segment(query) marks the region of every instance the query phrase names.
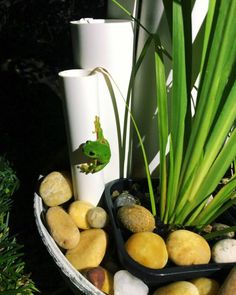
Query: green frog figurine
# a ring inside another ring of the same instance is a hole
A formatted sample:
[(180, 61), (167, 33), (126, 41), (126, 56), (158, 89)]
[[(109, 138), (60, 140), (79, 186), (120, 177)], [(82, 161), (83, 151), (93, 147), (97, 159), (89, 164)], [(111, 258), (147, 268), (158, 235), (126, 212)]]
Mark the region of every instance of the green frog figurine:
[(79, 167), (81, 172), (86, 174), (91, 173), (95, 173), (101, 170), (109, 163), (111, 156), (111, 152), (109, 142), (104, 138), (103, 131), (101, 127), (100, 120), (98, 116), (96, 116), (95, 119), (94, 123), (95, 127), (95, 131), (97, 138), (95, 141), (88, 140), (83, 144), (82, 151), (85, 156), (91, 159), (91, 162), (87, 163), (80, 164)]

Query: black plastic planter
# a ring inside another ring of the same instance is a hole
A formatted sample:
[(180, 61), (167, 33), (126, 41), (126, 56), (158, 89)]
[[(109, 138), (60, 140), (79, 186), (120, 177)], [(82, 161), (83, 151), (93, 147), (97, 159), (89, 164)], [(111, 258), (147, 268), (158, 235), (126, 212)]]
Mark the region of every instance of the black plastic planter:
[[(117, 209), (113, 200), (112, 196), (115, 191), (121, 192), (131, 190), (133, 195), (135, 192), (134, 187), (138, 186), (138, 187), (146, 189), (147, 185), (144, 180), (120, 179), (111, 182), (106, 185), (104, 197), (107, 209), (109, 215), (116, 244), (119, 259), (122, 266), (135, 276), (143, 280), (147, 285), (155, 287), (168, 282), (180, 280), (186, 280), (203, 276), (213, 277), (225, 275), (236, 263), (220, 263), (222, 264), (213, 263), (189, 266), (176, 266), (170, 263), (167, 264), (165, 268), (157, 270), (145, 267), (133, 260), (127, 253), (124, 246), (125, 241), (130, 233), (122, 228), (116, 218), (116, 213)], [(138, 192), (142, 195), (142, 193)]]

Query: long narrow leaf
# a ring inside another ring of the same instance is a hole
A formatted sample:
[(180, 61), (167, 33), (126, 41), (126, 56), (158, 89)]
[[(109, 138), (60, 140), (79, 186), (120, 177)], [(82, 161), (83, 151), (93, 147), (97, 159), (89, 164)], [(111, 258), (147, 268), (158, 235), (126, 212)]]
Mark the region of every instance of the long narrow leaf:
[(158, 107), (158, 123), (159, 131), (158, 135), (159, 137), (160, 159), (160, 190), (161, 194), (160, 203), (160, 214), (161, 220), (163, 220), (166, 206), (167, 206), (166, 202), (167, 188), (167, 172), (166, 153), (166, 149), (168, 138), (168, 117), (167, 102), (166, 79), (165, 74), (165, 70), (162, 53), (160, 49), (160, 43), (158, 39), (157, 42), (155, 56), (156, 82), (157, 105)]
[(216, 2), (216, 0), (209, 0), (209, 5), (208, 10), (206, 23), (205, 28), (205, 32), (204, 37), (202, 54), (201, 59), (201, 63), (200, 72), (203, 73), (203, 68), (205, 60), (207, 49), (208, 45), (209, 47), (209, 42), (212, 26), (214, 14)]
[(152, 212), (155, 217), (156, 213), (156, 204), (153, 189), (150, 172), (147, 158), (145, 149), (140, 132), (135, 119), (131, 112), (130, 108), (122, 94), (119, 87), (118, 86), (112, 77), (106, 69), (99, 67), (101, 68), (96, 68), (92, 71), (96, 71), (101, 73), (108, 84), (108, 88), (113, 94), (114, 92), (113, 87), (111, 81), (113, 82), (120, 94), (124, 101), (125, 106), (129, 114), (135, 130), (140, 144), (143, 158), (144, 162), (147, 179), (148, 183), (148, 187), (150, 196), (150, 200)]
[(221, 208), (224, 204), (225, 203), (226, 205), (228, 200), (236, 201), (235, 196), (236, 177), (235, 177), (223, 187), (221, 189), (214, 197), (213, 199), (205, 208), (194, 221), (195, 224), (201, 225), (205, 225), (207, 224), (209, 219), (214, 215), (214, 212), (218, 212), (220, 207)]
[[(183, 21), (184, 25), (184, 34), (185, 56), (185, 64), (186, 80), (186, 84), (187, 98), (190, 98), (191, 97), (192, 75), (192, 22), (191, 18), (192, 6), (192, 1), (186, 0), (182, 0)], [(184, 149), (185, 151), (191, 132), (192, 119), (191, 104), (191, 100), (187, 99), (186, 107), (185, 125), (184, 144)]]
[(135, 129), (140, 145), (142, 152), (144, 163), (145, 167), (148, 186), (150, 197), (151, 208), (152, 212), (153, 215), (156, 216), (156, 204), (153, 189), (151, 177), (148, 162), (148, 160), (147, 160), (145, 148), (143, 144), (141, 135), (140, 134), (139, 129), (133, 116), (131, 112), (129, 111), (131, 119)]
[[(149, 35), (136, 62), (132, 68), (131, 74), (128, 87), (126, 102), (127, 105), (130, 106), (130, 102), (132, 95), (132, 91), (135, 84), (135, 78), (138, 71), (140, 67), (153, 40), (153, 35)], [(127, 134), (128, 110), (126, 109), (124, 117), (124, 127), (123, 131), (122, 148), (122, 153), (124, 156), (126, 147)], [(128, 155), (129, 162), (128, 163), (127, 171), (130, 171), (131, 161), (131, 148), (129, 148)], [(133, 134), (131, 128), (130, 132), (131, 136)]]
[[(225, 171), (225, 173), (233, 160), (235, 156), (236, 148), (236, 130), (235, 128), (229, 139), (225, 145), (224, 146), (221, 152), (212, 166), (205, 178), (205, 180), (201, 188), (198, 193), (201, 195), (203, 195), (201, 191), (207, 191), (207, 194), (211, 193), (215, 188), (217, 184), (218, 183), (219, 183), (223, 176), (221, 172)], [(205, 189), (208, 188), (207, 190)]]
[[(174, 211), (173, 209), (171, 213), (171, 206), (173, 206), (174, 205), (172, 201), (172, 196), (169, 191), (167, 195), (167, 202), (164, 219), (164, 223), (166, 224), (170, 223), (171, 224), (174, 218)], [(169, 175), (173, 175), (174, 173), (174, 155), (172, 139), (171, 134), (170, 135), (170, 153), (169, 151), (170, 156), (169, 167), (169, 172), (168, 170)], [(168, 186), (169, 189), (170, 186)], [(169, 185), (169, 183), (167, 184)]]
[(174, 212), (175, 205), (177, 198), (179, 178), (180, 176), (180, 171), (182, 163), (184, 140), (184, 125), (187, 106), (187, 90), (186, 79), (185, 56), (185, 47), (184, 32), (183, 15), (181, 3), (178, 1), (174, 1), (173, 4), (173, 85), (171, 105), (172, 105), (171, 114), (171, 126), (170, 130), (172, 138), (173, 144), (173, 156), (174, 160), (173, 167), (173, 173), (169, 175), (168, 191), (168, 195), (171, 196), (172, 202), (172, 206), (170, 209), (170, 215)]

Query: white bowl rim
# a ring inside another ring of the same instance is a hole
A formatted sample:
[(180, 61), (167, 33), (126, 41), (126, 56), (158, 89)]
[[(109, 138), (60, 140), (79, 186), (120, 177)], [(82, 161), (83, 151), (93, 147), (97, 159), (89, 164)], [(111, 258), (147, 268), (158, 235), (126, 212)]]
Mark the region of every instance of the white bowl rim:
[(35, 192), (34, 195), (34, 203), (33, 205), (34, 209), (34, 213), (36, 225), (40, 236), (49, 253), (60, 270), (69, 280), (73, 285), (75, 287), (86, 294), (91, 295), (104, 295), (104, 293), (99, 290), (82, 275), (79, 271), (74, 268), (61, 251), (51, 236), (42, 221), (41, 216), (44, 210), (42, 198)]

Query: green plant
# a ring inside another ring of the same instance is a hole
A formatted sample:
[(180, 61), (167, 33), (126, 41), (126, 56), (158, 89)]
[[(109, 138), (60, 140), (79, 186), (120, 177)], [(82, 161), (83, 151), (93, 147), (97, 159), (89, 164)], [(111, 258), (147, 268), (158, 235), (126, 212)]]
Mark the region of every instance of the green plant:
[[(222, 180), (236, 156), (236, 86), (235, 82), (236, 48), (235, 36), (236, 32), (236, 20), (234, 14), (236, 10), (236, 2), (232, 0), (227, 1), (219, 0), (210, 0), (204, 26), (204, 40), (201, 54), (196, 58), (200, 58), (199, 77), (199, 85), (197, 91), (197, 99), (194, 113), (191, 112), (191, 91), (194, 86), (191, 67), (192, 61), (191, 15), (191, 1), (179, 0), (163, 0), (172, 38), (172, 51), (171, 56), (173, 75), (170, 99), (168, 96), (166, 83), (164, 55), (170, 56), (163, 47), (159, 35), (150, 33), (141, 25), (149, 35), (145, 45), (132, 71), (127, 100), (134, 86), (135, 76), (151, 42), (155, 43), (156, 92), (158, 113), (158, 131), (160, 154), (159, 176), (160, 180), (160, 193), (159, 212), (162, 221), (167, 224), (190, 226), (201, 228), (210, 223), (231, 206), (236, 203), (236, 172), (229, 176), (227, 182), (222, 185)], [(153, 214), (157, 214), (151, 179), (144, 148), (142, 148), (143, 155), (146, 168)], [(115, 0), (111, 0), (116, 4), (140, 24), (128, 11)], [(170, 111), (168, 111), (168, 98), (170, 101)], [(214, 196), (210, 203), (208, 198), (212, 195)], [(165, 153), (169, 146), (169, 154)], [(140, 140), (141, 147), (143, 147), (142, 141)]]
[(37, 290), (33, 282), (28, 275), (24, 274), (24, 268), (25, 264), (22, 260), (22, 251), (21, 253), (22, 246), (17, 243), (15, 237), (10, 237), (8, 224), (9, 218), (9, 212), (12, 200), (10, 199), (18, 187), (19, 183), (18, 179), (14, 171), (11, 167), (9, 163), (4, 157), (0, 157), (0, 294), (8, 295), (21, 294), (35, 294)]

